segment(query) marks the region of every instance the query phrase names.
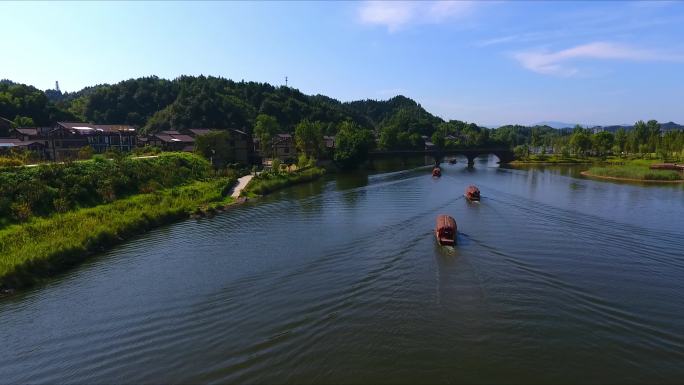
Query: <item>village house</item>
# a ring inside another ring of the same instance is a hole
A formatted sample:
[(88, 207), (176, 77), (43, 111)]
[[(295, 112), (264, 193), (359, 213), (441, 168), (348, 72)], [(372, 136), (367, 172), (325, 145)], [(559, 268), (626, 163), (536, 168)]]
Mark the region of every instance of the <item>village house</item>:
[(58, 122), (52, 130), (48, 132), (47, 136), (49, 143), (49, 148), (50, 158), (57, 161), (76, 158), (80, 149), (87, 146), (91, 146), (95, 152), (100, 153), (110, 150), (116, 150), (124, 152), (131, 151), (136, 145), (137, 136), (136, 131), (133, 127), (126, 125), (96, 125), (87, 123), (75, 122)]
[(297, 155), (296, 148), (293, 136), (290, 134), (282, 133), (275, 136), (271, 139), (269, 150), (265, 151), (261, 151), (261, 147), (259, 141), (255, 137), (254, 144), (254, 150), (262, 160), (276, 158), (284, 162), (293, 161), (296, 159)]
[(146, 141), (148, 145), (158, 147), (164, 151), (181, 151), (190, 152), (194, 151), (194, 139), (193, 137), (174, 130), (167, 130), (165, 131), (161, 131), (148, 137)]
[(0, 118), (0, 137), (4, 137), (4, 136), (8, 135), (13, 125), (13, 122), (8, 119), (1, 117)]
[(216, 131), (227, 131), (230, 136), (230, 140), (229, 145), (232, 149), (233, 153), (233, 160), (237, 163), (241, 163), (246, 165), (254, 163), (254, 145), (251, 136), (245, 132), (240, 130), (234, 129), (223, 130), (202, 128), (197, 128), (188, 130), (194, 138)]
[(13, 150), (23, 150), (33, 152), (36, 158), (41, 159), (48, 159), (47, 156), (46, 145), (41, 141), (23, 141), (19, 139), (13, 138), (0, 138), (0, 154), (5, 154), (9, 153)]
[(331, 159), (334, 157), (335, 145), (335, 137), (333, 136), (323, 136), (323, 149), (322, 158), (327, 159)]

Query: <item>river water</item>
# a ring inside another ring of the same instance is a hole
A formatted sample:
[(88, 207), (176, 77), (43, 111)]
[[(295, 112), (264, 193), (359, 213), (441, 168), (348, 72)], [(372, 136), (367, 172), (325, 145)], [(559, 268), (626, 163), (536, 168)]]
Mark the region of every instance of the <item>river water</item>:
[[(579, 178), (577, 167), (502, 169), (483, 157), (471, 171), (462, 164), (444, 165), (442, 179), (432, 179), (429, 168), (339, 176), (289, 189), (209, 219), (189, 220), (156, 230), (132, 240), (35, 289), (0, 301), (0, 383), (270, 383), (293, 382), (312, 383), (595, 382), (681, 382), (684, 378), (684, 192), (683, 186), (618, 184)], [(432, 234), (436, 215), (450, 214), (458, 221), (458, 246), (452, 249), (438, 248)], [(481, 204), (470, 204), (461, 197), (466, 185), (477, 184), (484, 195)]]

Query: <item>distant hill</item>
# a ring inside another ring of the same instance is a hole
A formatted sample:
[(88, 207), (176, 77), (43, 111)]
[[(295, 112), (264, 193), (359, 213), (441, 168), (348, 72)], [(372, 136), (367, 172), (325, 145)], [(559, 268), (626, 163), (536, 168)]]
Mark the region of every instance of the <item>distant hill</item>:
[(547, 126), (558, 129), (565, 128), (571, 128), (575, 127), (578, 123), (567, 123), (556, 121), (545, 121), (534, 124), (533, 126)]
[(224, 78), (208, 76), (182, 76), (171, 80), (151, 76), (122, 81), (115, 84), (103, 84), (85, 88), (77, 92), (63, 93), (56, 90), (41, 91), (31, 86), (16, 83), (6, 79), (0, 80), (0, 116), (12, 120), (18, 117), (30, 117), (36, 125), (49, 125), (59, 120), (96, 122), (103, 124), (127, 124), (139, 127), (145, 133), (171, 129), (183, 130), (195, 127), (208, 127), (220, 129), (237, 128), (251, 131), (258, 114), (266, 114), (275, 117), (282, 131), (293, 132), (297, 124), (305, 119), (323, 122), (325, 134), (334, 134), (339, 124), (346, 121), (353, 121), (363, 128), (378, 130), (386, 125), (400, 125), (399, 130), (416, 135), (431, 135), (444, 120), (427, 111), (417, 102), (401, 95), (385, 100), (363, 100), (345, 103), (323, 95), (307, 95), (294, 88), (255, 82), (237, 82)]
[[(630, 131), (635, 127), (632, 125), (612, 125), (610, 126), (596, 126), (596, 128), (602, 128), (605, 130), (613, 133), (620, 129), (624, 129), (626, 131)], [(675, 130), (684, 130), (684, 126), (673, 122), (669, 122), (665, 123), (661, 123), (661, 131), (664, 132)]]

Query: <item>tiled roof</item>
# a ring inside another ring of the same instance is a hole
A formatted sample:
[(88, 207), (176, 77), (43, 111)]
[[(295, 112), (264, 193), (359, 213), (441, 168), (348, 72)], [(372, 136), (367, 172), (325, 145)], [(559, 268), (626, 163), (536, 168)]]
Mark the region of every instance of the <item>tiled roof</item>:
[(189, 143), (193, 143), (195, 139), (188, 135), (178, 134), (169, 134), (169, 132), (177, 132), (175, 131), (163, 131), (160, 133), (153, 136), (164, 142), (172, 143), (176, 142)]
[(24, 135), (35, 136), (39, 135), (38, 134), (38, 128), (25, 127), (23, 128), (16, 128), (15, 130)]
[(89, 135), (104, 132), (110, 133), (131, 132), (135, 132), (135, 130), (132, 126), (126, 125), (97, 125), (88, 123), (80, 122), (58, 122), (57, 125), (69, 130), (74, 133), (77, 132), (83, 135)]
[(199, 128), (195, 129), (190, 129), (189, 131), (196, 136), (199, 136), (208, 134), (213, 131), (215, 131), (215, 130), (203, 128)]
[(0, 147), (6, 148), (7, 147), (21, 147), (28, 146), (32, 144), (38, 144), (42, 146), (43, 146), (43, 143), (38, 141), (22, 141), (18, 139), (10, 139), (2, 138), (4, 139), (0, 139)]
[(135, 132), (136, 130), (132, 126), (128, 125), (98, 125), (100, 124), (94, 126), (97, 128), (102, 130), (106, 132), (123, 132), (121, 131)]

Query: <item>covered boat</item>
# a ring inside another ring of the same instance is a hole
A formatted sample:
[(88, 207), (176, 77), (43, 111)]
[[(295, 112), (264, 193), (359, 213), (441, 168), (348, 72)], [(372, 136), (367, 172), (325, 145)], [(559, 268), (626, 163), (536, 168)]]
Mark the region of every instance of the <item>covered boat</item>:
[(465, 194), (464, 194), (467, 199), (471, 201), (480, 201), (480, 193), (479, 189), (475, 186), (471, 185), (466, 188)]
[(437, 240), (440, 245), (455, 245), (456, 243), (457, 225), (453, 217), (446, 215), (438, 215), (436, 222), (435, 231), (435, 235)]
[(432, 171), (432, 176), (435, 177), (441, 177), (441, 168), (439, 167), (434, 167)]

